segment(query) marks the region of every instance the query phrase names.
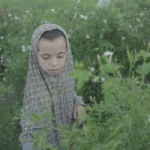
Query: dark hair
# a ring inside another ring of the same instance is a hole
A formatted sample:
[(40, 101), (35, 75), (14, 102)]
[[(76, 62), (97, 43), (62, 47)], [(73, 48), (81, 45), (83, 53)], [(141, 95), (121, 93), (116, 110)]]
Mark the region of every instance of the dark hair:
[(63, 36), (66, 40), (66, 38), (63, 32), (57, 29), (55, 29), (51, 31), (47, 31), (42, 34), (41, 38), (50, 39), (48, 40), (53, 40), (58, 37)]

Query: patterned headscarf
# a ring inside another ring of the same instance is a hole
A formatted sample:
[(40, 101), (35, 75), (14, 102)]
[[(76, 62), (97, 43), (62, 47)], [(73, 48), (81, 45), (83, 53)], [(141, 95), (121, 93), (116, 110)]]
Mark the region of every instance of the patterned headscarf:
[[(59, 125), (72, 124), (73, 101), (75, 90), (75, 82), (68, 76), (72, 70), (74, 66), (72, 55), (68, 38), (67, 34), (63, 28), (55, 24), (43, 24), (36, 29), (33, 34), (31, 44), (32, 42), (32, 49), (29, 56), (29, 64), (26, 82), (24, 93), (23, 104), (23, 110), (20, 123), (22, 127), (22, 132), (19, 137), (21, 142), (33, 141), (33, 137), (32, 134), (36, 132), (40, 129), (44, 127), (49, 128), (49, 134), (47, 138), (47, 142), (55, 147), (59, 148), (59, 143), (60, 133), (50, 127)], [(53, 30), (58, 29), (65, 35), (67, 46), (67, 58), (64, 67), (59, 75), (52, 76), (43, 71), (40, 66), (38, 60), (38, 44), (40, 39), (44, 32)], [(31, 119), (31, 112), (35, 113), (40, 114), (44, 112), (48, 112), (49, 108), (51, 111), (49, 112), (55, 116), (56, 120), (52, 122), (43, 119), (42, 121), (38, 122), (33, 122)]]

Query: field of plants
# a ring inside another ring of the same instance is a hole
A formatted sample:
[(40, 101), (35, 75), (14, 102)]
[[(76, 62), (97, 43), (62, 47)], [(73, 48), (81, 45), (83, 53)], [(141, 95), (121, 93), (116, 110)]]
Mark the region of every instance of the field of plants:
[[(0, 0), (0, 150), (21, 150), (21, 146), (19, 142), (19, 135), (21, 131), (21, 127), (19, 123), (21, 111), (29, 57), (29, 53), (31, 49), (31, 37), (33, 32), (40, 24), (49, 23), (54, 23), (63, 27), (68, 33), (75, 64), (75, 68), (71, 74), (71, 77), (77, 80), (77, 94), (84, 97), (84, 101), (87, 105), (86, 109), (87, 113), (84, 124), (82, 129), (78, 128), (74, 125), (71, 132), (66, 130), (61, 131), (65, 138), (60, 143), (67, 149), (69, 149), (69, 143), (74, 143), (73, 150), (150, 150), (150, 0), (100, 0), (98, 3), (98, 0), (43, 0), (45, 1), (35, 0), (30, 1), (28, 0)], [(42, 147), (43, 139), (38, 137), (38, 147)]]

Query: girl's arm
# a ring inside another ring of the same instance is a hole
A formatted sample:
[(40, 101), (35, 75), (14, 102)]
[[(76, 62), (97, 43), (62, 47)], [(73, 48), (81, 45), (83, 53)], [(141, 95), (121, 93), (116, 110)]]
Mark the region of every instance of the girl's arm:
[(33, 142), (26, 142), (22, 144), (22, 150), (39, 150), (33, 146)]
[[(86, 113), (85, 108), (84, 108), (86, 105), (83, 100), (81, 96), (77, 96), (76, 92), (75, 91), (74, 98), (74, 106), (73, 115), (73, 119), (77, 119), (75, 118), (80, 115), (85, 115)], [(79, 120), (78, 122), (78, 126), (81, 127), (82, 127), (82, 126), (84, 122), (83, 120)]]
[(75, 90), (74, 99), (74, 108), (79, 105), (86, 106), (86, 104), (84, 102), (82, 97), (77, 95)]

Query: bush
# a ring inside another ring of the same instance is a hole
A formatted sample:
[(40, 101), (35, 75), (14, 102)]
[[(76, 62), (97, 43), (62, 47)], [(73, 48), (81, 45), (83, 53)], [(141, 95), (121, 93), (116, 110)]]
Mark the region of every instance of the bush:
[[(150, 71), (150, 67), (149, 63), (144, 63), (141, 65), (139, 65), (135, 68), (136, 72), (140, 74), (139, 76), (131, 76), (123, 77), (120, 70), (123, 66), (122, 64), (118, 64), (114, 62), (110, 61), (111, 55), (107, 59), (107, 56), (103, 56), (100, 60), (98, 57), (99, 67), (99, 75), (88, 79), (94, 82), (100, 82), (102, 89), (97, 95), (102, 93), (103, 97), (100, 103), (95, 101), (97, 100), (93, 97), (90, 97), (90, 102), (91, 104), (87, 106), (87, 110), (88, 114), (86, 116), (79, 116), (78, 119), (86, 119), (82, 129), (77, 128), (75, 123), (72, 129), (72, 132), (68, 131), (62, 131), (65, 138), (62, 140), (62, 144), (68, 149), (69, 146), (68, 143), (74, 143), (74, 150), (80, 150), (78, 149), (87, 150), (99, 150), (97, 149), (106, 150), (131, 150), (145, 150), (149, 149), (150, 137), (150, 109), (149, 97), (150, 85), (145, 83), (143, 79)], [(80, 63), (80, 65), (77, 64), (76, 68), (72, 74), (72, 77), (78, 80), (79, 89), (83, 87), (84, 78), (89, 72), (83, 72), (84, 67)], [(140, 56), (134, 56), (137, 57), (142, 58), (141, 54)], [(80, 75), (76, 73), (78, 73), (80, 68)]]
[[(64, 27), (69, 35), (73, 54), (76, 64), (76, 68), (72, 74), (73, 78), (77, 79), (77, 92), (85, 98), (85, 101), (88, 105), (88, 113), (83, 130), (73, 128), (70, 134), (66, 132), (65, 135), (69, 134), (68, 138), (63, 142), (66, 147), (68, 141), (74, 141), (76, 145), (75, 149), (95, 149), (100, 146), (103, 149), (134, 149), (148, 149), (149, 125), (148, 119), (149, 111), (148, 95), (149, 85), (149, 56), (150, 44), (149, 29), (150, 19), (149, 14), (150, 0), (112, 0), (109, 4), (102, 7), (96, 7), (97, 0), (88, 0), (84, 1), (72, 0), (66, 0), (60, 1), (56, 0), (38, 1), (33, 1), (29, 3), (23, 3), (23, 1), (7, 1), (0, 1), (0, 18), (1, 22), (0, 27), (0, 81), (2, 81), (0, 85), (1, 115), (2, 123), (0, 127), (2, 132), (0, 140), (2, 143), (0, 149), (11, 149), (10, 147), (16, 149), (20, 149), (18, 139), (20, 130), (19, 119), (20, 109), (22, 106), (22, 101), (27, 70), (31, 36), (35, 28), (41, 24), (46, 23), (54, 23), (59, 24)], [(9, 104), (6, 99), (7, 96), (14, 100), (9, 100)], [(108, 58), (103, 55), (113, 55)], [(15, 120), (11, 117), (15, 115)], [(141, 130), (140, 125), (144, 127)], [(127, 124), (127, 119), (130, 122)], [(127, 141), (127, 136), (130, 139)], [(101, 65), (99, 63), (101, 58)], [(10, 126), (12, 122), (13, 126)]]

